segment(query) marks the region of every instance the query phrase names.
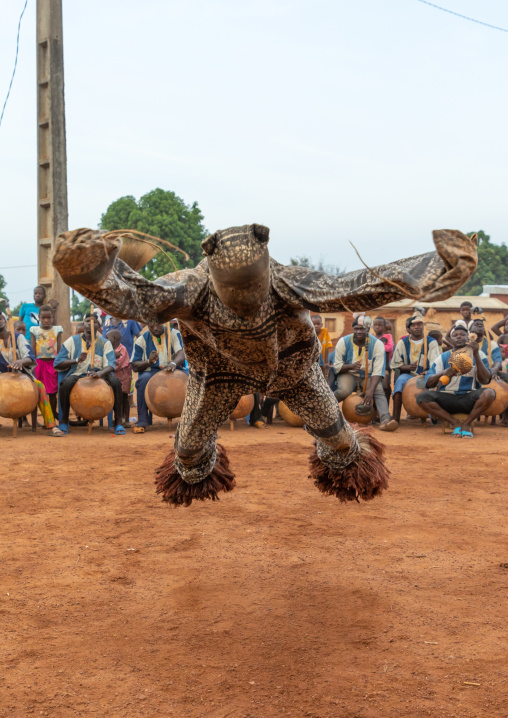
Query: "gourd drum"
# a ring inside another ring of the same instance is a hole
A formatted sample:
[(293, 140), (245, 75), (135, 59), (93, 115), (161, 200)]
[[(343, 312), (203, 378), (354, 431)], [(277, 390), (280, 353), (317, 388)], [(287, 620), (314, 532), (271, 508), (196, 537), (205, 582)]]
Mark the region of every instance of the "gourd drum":
[(172, 372), (162, 370), (156, 373), (148, 382), (145, 389), (145, 400), (151, 412), (157, 416), (169, 419), (173, 419), (181, 416), (184, 404), (188, 378), (186, 373), (178, 369)]
[(364, 403), (364, 397), (358, 394), (352, 394), (342, 401), (342, 411), (344, 416), (348, 422), (366, 425), (370, 423), (378, 414), (373, 405), (371, 409), (366, 415), (356, 413), (356, 406)]
[(302, 419), (297, 415), (292, 412), (281, 400), (279, 403), (279, 415), (283, 418), (285, 422), (291, 426), (298, 427), (303, 427), (304, 423)]
[(76, 415), (81, 417), (90, 422), (101, 419), (108, 415), (114, 407), (114, 394), (112, 389), (102, 378), (94, 379), (90, 377), (83, 377), (77, 381), (70, 393), (70, 404)]
[(15, 419), (29, 414), (34, 410), (37, 405), (38, 399), (38, 393), (37, 388), (33, 381), (23, 373), (14, 372), (0, 374), (0, 416), (7, 418)]
[(402, 402), (407, 414), (416, 418), (427, 419), (429, 415), (416, 403), (416, 396), (426, 390), (425, 388), (418, 388), (416, 385), (419, 377), (414, 377), (409, 379), (405, 385), (402, 392)]
[(254, 396), (250, 394), (241, 397), (235, 409), (230, 416), (231, 420), (243, 418), (250, 414), (254, 407)]
[(508, 384), (503, 381), (491, 381), (487, 388), (493, 389), (496, 394), (496, 398), (489, 408), (485, 413), (486, 416), (496, 416), (502, 413), (508, 408)]

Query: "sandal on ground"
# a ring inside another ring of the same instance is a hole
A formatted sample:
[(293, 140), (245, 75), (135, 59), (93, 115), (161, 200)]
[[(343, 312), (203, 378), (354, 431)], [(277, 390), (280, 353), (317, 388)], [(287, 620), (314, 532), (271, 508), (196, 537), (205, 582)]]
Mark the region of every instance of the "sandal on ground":
[(136, 434), (142, 434), (145, 432), (145, 428), (140, 426), (134, 426), (133, 429), (133, 433)]
[(51, 433), (48, 435), (55, 437), (60, 437), (65, 435), (65, 432), (56, 426), (51, 429)]
[(114, 431), (115, 435), (125, 435), (126, 433), (126, 431), (122, 424), (120, 424), (116, 426)]
[(461, 438), (462, 436), (462, 428), (460, 427), (456, 427), (452, 432), (451, 436), (454, 438)]
[(462, 429), (461, 433), (461, 437), (464, 438), (469, 439), (473, 439), (474, 437), (472, 432), (464, 429)]
[(379, 426), (380, 431), (391, 432), (393, 432), (397, 430), (399, 425), (397, 421), (393, 419), (392, 419)]

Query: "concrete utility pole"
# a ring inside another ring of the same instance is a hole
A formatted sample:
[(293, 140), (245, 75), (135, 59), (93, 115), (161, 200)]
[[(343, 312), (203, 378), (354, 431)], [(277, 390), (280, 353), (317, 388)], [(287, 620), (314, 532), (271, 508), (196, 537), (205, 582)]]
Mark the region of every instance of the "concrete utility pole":
[(56, 237), (68, 229), (67, 172), (65, 121), (63, 51), (62, 0), (37, 0), (37, 111), (38, 133), (38, 283), (46, 288), (48, 299), (55, 298), (59, 303), (57, 314), (57, 323), (63, 326), (65, 335), (71, 334), (69, 289), (51, 265)]

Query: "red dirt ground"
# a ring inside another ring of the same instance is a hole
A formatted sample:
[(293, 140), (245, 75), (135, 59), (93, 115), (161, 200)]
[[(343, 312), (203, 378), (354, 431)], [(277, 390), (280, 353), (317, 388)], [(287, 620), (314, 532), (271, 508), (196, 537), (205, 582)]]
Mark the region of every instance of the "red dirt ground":
[(369, 504), (346, 506), (319, 493), (306, 476), (311, 437), (280, 422), (261, 432), (240, 422), (233, 433), (225, 426), (220, 433), (237, 475), (238, 487), (219, 502), (194, 504), (188, 509), (171, 510), (154, 495), (153, 472), (170, 445), (163, 424), (142, 436), (113, 437), (105, 430), (74, 429), (68, 438), (56, 439), (24, 429), (14, 441), (4, 419), (0, 437), (3, 454), (0, 589), (1, 639), (0, 715), (69, 717), (256, 718), (289, 716), (319, 718), (467, 718), (508, 716), (506, 627), (508, 588), (507, 503), (507, 429), (480, 426), (474, 441), (454, 440), (439, 429), (406, 422), (396, 434), (383, 436), (392, 473), (390, 490)]

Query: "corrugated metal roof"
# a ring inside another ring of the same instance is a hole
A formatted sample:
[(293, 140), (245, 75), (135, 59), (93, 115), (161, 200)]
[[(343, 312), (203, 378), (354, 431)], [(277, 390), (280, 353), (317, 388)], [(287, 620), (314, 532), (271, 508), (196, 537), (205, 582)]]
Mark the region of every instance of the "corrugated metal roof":
[(408, 309), (415, 306), (421, 306), (425, 308), (433, 307), (434, 309), (451, 310), (459, 309), (460, 305), (465, 301), (470, 301), (473, 306), (479, 306), (483, 309), (507, 311), (508, 305), (504, 302), (498, 299), (489, 297), (469, 296), (453, 296), (446, 300), (429, 303), (405, 299), (387, 304), (379, 308)]

